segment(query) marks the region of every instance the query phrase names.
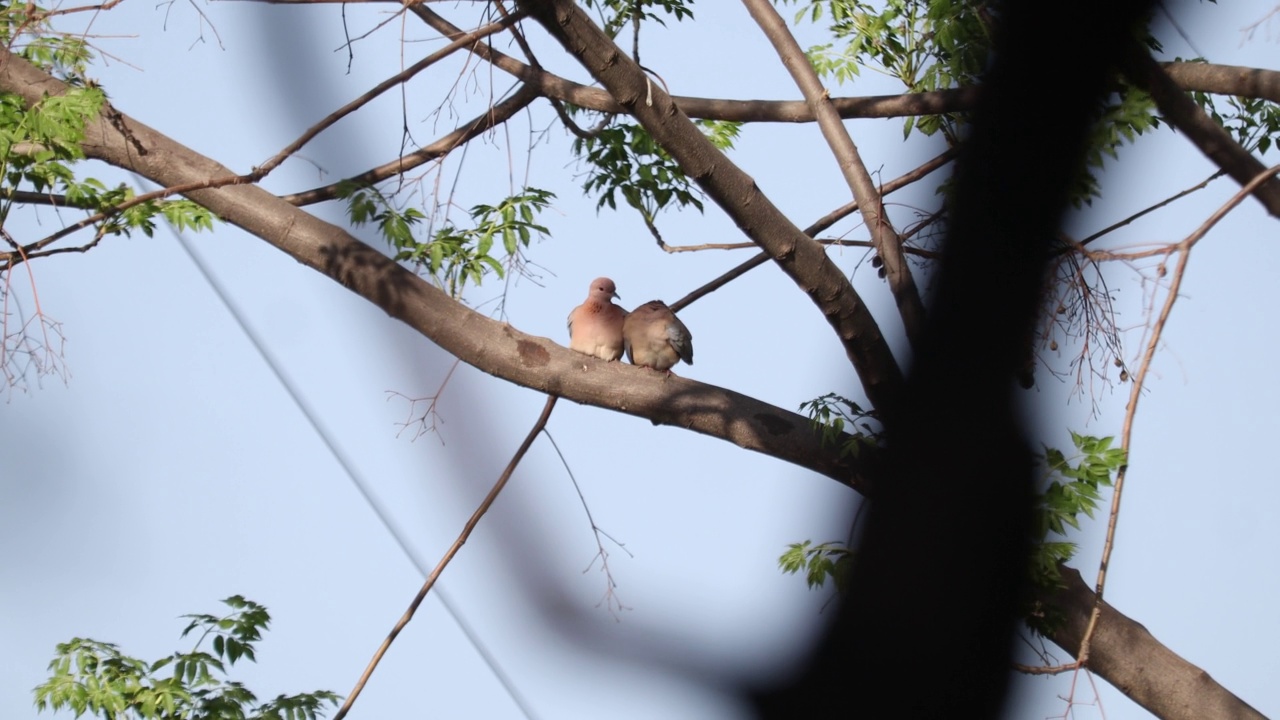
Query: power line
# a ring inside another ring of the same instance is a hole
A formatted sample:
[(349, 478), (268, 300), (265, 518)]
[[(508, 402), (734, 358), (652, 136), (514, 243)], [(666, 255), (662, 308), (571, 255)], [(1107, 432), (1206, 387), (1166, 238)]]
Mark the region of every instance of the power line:
[[(283, 369), (282, 365), (270, 351), (225, 288), (195, 251), (183, 233), (173, 232), (178, 242), (300, 411), (401, 550), (424, 578), (428, 575), (428, 567), (410, 546), (405, 535), (356, 469), (355, 463), (342, 451), (333, 437), (318, 419), (318, 415)], [(496, 658), (479, 637), (475, 630), (460, 613), (441, 585), (434, 587), (434, 595), (488, 667), (527, 720), (537, 720), (537, 716)]]

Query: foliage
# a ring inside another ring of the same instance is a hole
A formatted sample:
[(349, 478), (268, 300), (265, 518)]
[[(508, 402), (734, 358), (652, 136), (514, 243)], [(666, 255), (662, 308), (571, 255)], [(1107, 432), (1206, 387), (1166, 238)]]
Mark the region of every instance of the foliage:
[(134, 191), (122, 185), (110, 189), (95, 178), (78, 179), (73, 167), (85, 157), (81, 148), (87, 124), (98, 117), (108, 102), (104, 91), (85, 74), (94, 56), (82, 36), (55, 33), (49, 25), (46, 10), (33, 4), (7, 4), (0, 7), (0, 40), (27, 60), (71, 85), (65, 94), (47, 97), (29, 106), (19, 96), (0, 92), (0, 199), (0, 225), (5, 225), (13, 208), (15, 191), (24, 190), (51, 195), (61, 194), (62, 203), (102, 217), (91, 225), (96, 226), (96, 236), (129, 235), (136, 229), (151, 237), (156, 217), (164, 218), (178, 229), (212, 229), (213, 215), (189, 200), (157, 200), (119, 207), (134, 197)]
[(606, 205), (615, 210), (619, 194), (625, 203), (639, 211), (651, 223), (657, 212), (674, 202), (677, 207), (692, 206), (702, 212), (701, 193), (671, 156), (637, 123), (619, 123), (573, 141), (573, 152), (591, 167), (582, 188), (588, 196), (598, 196), (597, 210)]
[[(879, 430), (872, 426), (871, 422), (876, 420), (874, 411), (865, 411), (858, 403), (835, 393), (829, 393), (818, 398), (800, 404), (799, 409), (802, 413), (807, 410), (813, 427), (822, 433), (823, 445), (832, 445), (843, 442), (840, 448), (841, 457), (850, 456), (857, 458), (864, 447), (876, 447), (879, 436)], [(850, 430), (850, 434), (846, 436), (846, 427)], [(861, 431), (854, 429), (860, 427)]]
[(1057, 564), (1070, 558), (1076, 549), (1075, 543), (1048, 540), (1050, 533), (1065, 538), (1068, 527), (1078, 530), (1081, 515), (1092, 518), (1101, 498), (1100, 488), (1112, 486), (1112, 477), (1127, 461), (1125, 449), (1111, 447), (1114, 438), (1086, 436), (1071, 432), (1071, 438), (1078, 454), (1069, 459), (1059, 450), (1045, 446), (1044, 457), (1048, 483), (1043, 493), (1037, 498), (1035, 536), (1038, 546), (1033, 559), (1032, 580), (1043, 587), (1061, 584)]
[(462, 228), (447, 220), (427, 241), (419, 241), (413, 232), (428, 216), (413, 206), (400, 210), (391, 199), (372, 186), (359, 186), (348, 183), (340, 187), (339, 195), (347, 200), (348, 215), (354, 225), (375, 224), (383, 238), (396, 250), (395, 259), (419, 267), (440, 283), (456, 299), (468, 283), (480, 285), (487, 274), (494, 273), (500, 278), (505, 276), (504, 266), (493, 253), (495, 241), (499, 241), (509, 259), (531, 244), (534, 234), (545, 236), (549, 234), (547, 228), (535, 222), (536, 214), (549, 207), (554, 194), (548, 191), (528, 187), (494, 205), (478, 204), (468, 211), (475, 227)]
[[(183, 616), (192, 619), (181, 635), (202, 630), (194, 648), (187, 652), (177, 652), (151, 663), (123, 654), (115, 644), (80, 638), (56, 645), (56, 657), (49, 663), (50, 679), (34, 689), (37, 710), (69, 710), (77, 717), (87, 714), (99, 716), (105, 720), (316, 720), (324, 715), (325, 705), (336, 705), (340, 697), (329, 691), (284, 695), (259, 703), (256, 696), (240, 683), (226, 679), (227, 669), (241, 659), (256, 661), (255, 645), (271, 620), (265, 607), (237, 595), (222, 600), (233, 612), (221, 617), (205, 614)], [(200, 649), (209, 637), (212, 653)], [(159, 673), (171, 665), (171, 673), (164, 677)]]
[[(820, 76), (834, 78), (840, 84), (853, 80), (865, 67), (901, 81), (907, 92), (926, 92), (977, 84), (987, 63), (991, 40), (989, 3), (973, 0), (887, 0), (875, 3), (864, 0), (809, 0), (796, 14), (796, 23), (806, 20), (816, 23), (828, 18), (828, 30), (836, 42), (817, 45), (808, 50), (809, 60)], [(1118, 148), (1160, 124), (1152, 99), (1143, 91), (1125, 84), (1112, 98), (1094, 128), (1084, 170), (1071, 196), (1078, 208), (1101, 194), (1094, 171), (1103, 168), (1106, 158), (1116, 158)], [(904, 140), (916, 129), (928, 136), (941, 131), (951, 144), (958, 142), (966, 117), (962, 112), (940, 115), (909, 117), (904, 121)], [(1158, 50), (1159, 44), (1153, 37), (1144, 37), (1145, 44)], [(799, 0), (774, 0), (788, 5)]]
[[(833, 77), (840, 85), (858, 76), (864, 67), (899, 80), (909, 92), (925, 92), (975, 83), (986, 62), (990, 42), (989, 25), (984, 3), (950, 0), (888, 0), (882, 4), (856, 0), (811, 0), (796, 13), (796, 23), (806, 20), (815, 24), (829, 17), (829, 32), (837, 42), (818, 45), (808, 51), (810, 61), (821, 77)], [(951, 141), (956, 141), (957, 115), (907, 118), (904, 128), (904, 138), (915, 128), (929, 136), (943, 130)]]
[[(1101, 499), (1100, 489), (1113, 485), (1113, 475), (1127, 463), (1125, 450), (1112, 447), (1113, 437), (1099, 438), (1071, 433), (1077, 454), (1069, 459), (1059, 450), (1045, 446), (1044, 456), (1047, 486), (1036, 502), (1035, 546), (1031, 560), (1031, 579), (1039, 587), (1053, 587), (1062, 585), (1059, 564), (1072, 558), (1077, 548), (1074, 542), (1048, 539), (1051, 534), (1065, 538), (1069, 528), (1079, 530), (1081, 514), (1092, 519)], [(804, 571), (810, 589), (823, 586), (829, 576), (834, 578), (838, 591), (847, 591), (846, 579), (854, 551), (838, 541), (814, 545), (807, 541), (790, 544), (779, 560), (779, 567), (789, 575)], [(824, 428), (843, 428), (843, 420), (839, 413), (841, 404), (857, 412), (857, 405), (837, 395), (829, 394), (801, 406), (809, 406), (811, 414), (822, 415)], [(1027, 619), (1033, 629), (1043, 630), (1053, 619), (1046, 616), (1042, 607), (1028, 607)]]
[(810, 539), (800, 543), (791, 543), (778, 561), (780, 567), (785, 573), (794, 574), (804, 571), (809, 589), (822, 587), (828, 578), (832, 578), (838, 591), (842, 594), (847, 593), (854, 552), (839, 541), (829, 542), (813, 545)]
[(666, 24), (661, 16), (647, 8), (656, 8), (680, 21), (694, 18), (691, 6), (694, 0), (616, 0), (585, 0), (584, 5), (589, 8), (597, 8), (601, 13), (601, 26), (610, 37), (616, 37), (619, 31), (630, 22), (638, 24), (646, 20), (654, 21), (662, 25)]
[[(1266, 99), (1229, 96), (1220, 97), (1199, 91), (1191, 93), (1193, 98), (1210, 116), (1214, 121), (1225, 128), (1242, 147), (1262, 155), (1271, 149), (1280, 131), (1280, 106)], [(1224, 109), (1218, 103), (1226, 104)]]

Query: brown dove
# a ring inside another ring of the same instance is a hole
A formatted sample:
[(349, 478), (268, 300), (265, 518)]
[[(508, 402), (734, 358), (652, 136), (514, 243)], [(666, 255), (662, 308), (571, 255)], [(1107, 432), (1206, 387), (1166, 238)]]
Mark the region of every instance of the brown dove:
[(591, 281), (587, 300), (572, 310), (567, 319), (570, 340), (569, 348), (608, 361), (618, 360), (623, 354), (623, 327), (626, 311), (611, 301), (618, 296), (614, 282), (604, 276)]
[(693, 360), (693, 350), (691, 334), (687, 328), (664, 302), (655, 299), (637, 308), (627, 316), (623, 325), (623, 336), (628, 358), (633, 364), (667, 372), (681, 359), (692, 366)]

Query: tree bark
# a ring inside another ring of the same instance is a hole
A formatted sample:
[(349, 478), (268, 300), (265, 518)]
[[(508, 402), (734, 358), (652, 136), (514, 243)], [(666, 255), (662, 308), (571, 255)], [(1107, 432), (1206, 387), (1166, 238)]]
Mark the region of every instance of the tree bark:
[[(1183, 659), (1161, 643), (1143, 626), (1103, 601), (1100, 616), (1091, 641), (1088, 668), (1105, 679), (1131, 699), (1158, 717), (1168, 720), (1266, 720), (1263, 715), (1215, 681), (1208, 673)], [(1063, 567), (1061, 572), (1066, 588), (1040, 592), (1041, 601), (1063, 612), (1064, 623), (1048, 637), (1074, 657), (1077, 653), (1097, 597), (1075, 569)], [(1126, 648), (1124, 652), (1100, 652), (1101, 647)]]

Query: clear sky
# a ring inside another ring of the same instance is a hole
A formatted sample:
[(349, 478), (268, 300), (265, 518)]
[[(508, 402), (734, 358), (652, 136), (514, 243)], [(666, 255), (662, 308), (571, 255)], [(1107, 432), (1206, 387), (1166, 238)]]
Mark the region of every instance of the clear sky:
[[(416, 564), (434, 566), (536, 418), (546, 398), (464, 366), (363, 300), (256, 239), (227, 227), (187, 239), (312, 415), (313, 425), (183, 247), (168, 230), (32, 264), (42, 309), (62, 323), (68, 379), (46, 378), (0, 405), (0, 541), (8, 559), (0, 568), (0, 717), (32, 717), (32, 694), (57, 643), (78, 636), (119, 643), (127, 653), (153, 660), (180, 647), (181, 613), (220, 612), (219, 598), (238, 593), (267, 605), (275, 619), (253, 665), (235, 673), (262, 697), (321, 688), (345, 694), (423, 581)], [(743, 709), (715, 683), (765, 676), (803, 651), (830, 596), (778, 571), (775, 560), (791, 541), (843, 539), (857, 496), (831, 480), (711, 438), (563, 401), (548, 426), (600, 525), (632, 554), (607, 545), (623, 613), (607, 611), (593, 536), (565, 467), (546, 439), (538, 441), (495, 506), (443, 577), (440, 599), (429, 598), (375, 674), (352, 717), (523, 717), (523, 713), (462, 628), (464, 622), (500, 666), (534, 718), (744, 718)], [(1280, 638), (1274, 511), (1280, 499), (1269, 456), (1278, 391), (1271, 377), (1276, 223), (1249, 201), (1198, 246), (1140, 411), (1107, 600), (1265, 714), (1280, 715), (1273, 651)], [(441, 44), (411, 19), (354, 44), (348, 72), (342, 12), (356, 37), (387, 14), (377, 5), (294, 7), (222, 2), (195, 6), (125, 3), (95, 20), (96, 43), (113, 56), (94, 71), (119, 109), (241, 172), (263, 161), (320, 118)], [(663, 254), (631, 211), (596, 213), (549, 110), (543, 104), (440, 168), (421, 168), (423, 196), (455, 186), (460, 206), (497, 200), (526, 182), (558, 193), (544, 221), (554, 235), (528, 250), (532, 276), (484, 284), (467, 298), (486, 313), (504, 292), (506, 319), (521, 330), (566, 342), (564, 318), (598, 274), (614, 278), (627, 308), (657, 297), (671, 302), (747, 257), (725, 251)], [(681, 312), (697, 343), (697, 364), (676, 371), (790, 409), (827, 392), (861, 395), (837, 341), (813, 305), (778, 270), (766, 265)], [(265, 183), (274, 192), (295, 192), (395, 158), (406, 119), (414, 142), (427, 144), (512, 84), (487, 66), (464, 76), (453, 102), (434, 112), (462, 72), (461, 55), (324, 134)], [(799, 97), (763, 36), (736, 2), (696, 5), (697, 21), (646, 30), (640, 52), (675, 94), (774, 99)], [(850, 199), (815, 126), (747, 127), (733, 156), (801, 227)], [(1180, 137), (1165, 129), (1126, 150), (1078, 228), (1088, 233), (1204, 178), (1214, 169)], [(1258, 2), (1179, 6), (1177, 18), (1195, 48), (1160, 21), (1168, 55), (1275, 69), (1277, 23), (1246, 39), (1239, 30), (1272, 9)], [(1043, 371), (1027, 396), (1039, 441), (1066, 448), (1068, 430), (1117, 436), (1129, 386), (1086, 388), (1084, 397)], [(848, 123), (869, 167), (887, 182), (941, 150), (937, 142), (902, 143), (901, 120)], [(1237, 189), (1222, 180), (1195, 197), (1115, 236), (1117, 247), (1179, 240)], [(1133, 269), (1110, 268), (1131, 364), (1138, 354), (1152, 285)], [(658, 223), (671, 244), (742, 241), (735, 228), (710, 204), (707, 213), (663, 214)], [(859, 250), (834, 251), (901, 352), (903, 345), (888, 295)], [(1020, 679), (1013, 718), (1062, 715), (1071, 677)], [(1102, 707), (1075, 706), (1075, 717), (1140, 718), (1148, 715), (1098, 679)], [(398, 425), (422, 410), (404, 400), (440, 391), (438, 432), (417, 439)], [(1077, 566), (1092, 583), (1104, 527), (1086, 524)], [(893, 196), (899, 224), (932, 199), (932, 186)], [(948, 647), (920, 648), (921, 683), (947, 667)], [(889, 94), (898, 88), (870, 73), (833, 94)], [(586, 78), (539, 38), (540, 59), (554, 72)], [(409, 558), (362, 495), (365, 487), (407, 543)], [(19, 272), (11, 290), (31, 308), (30, 285)], [(39, 214), (44, 232), (59, 221), (47, 208)], [(1083, 677), (1075, 701), (1096, 699)], [(338, 206), (315, 211), (341, 222)], [(439, 5), (462, 25), (467, 13)], [(964, 562), (964, 547), (939, 548)]]

